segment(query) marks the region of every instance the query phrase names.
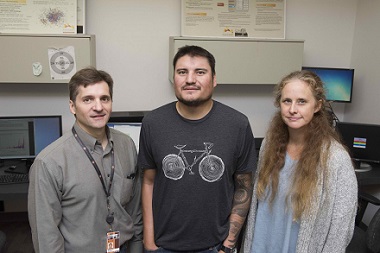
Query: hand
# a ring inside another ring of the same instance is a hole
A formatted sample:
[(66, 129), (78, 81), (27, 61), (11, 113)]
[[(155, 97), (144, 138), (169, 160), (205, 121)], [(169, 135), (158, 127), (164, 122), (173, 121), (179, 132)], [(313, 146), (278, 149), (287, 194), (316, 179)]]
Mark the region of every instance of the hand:
[(152, 251), (154, 251), (158, 249), (159, 247), (153, 242), (154, 243), (145, 244), (144, 242), (144, 246), (145, 250)]

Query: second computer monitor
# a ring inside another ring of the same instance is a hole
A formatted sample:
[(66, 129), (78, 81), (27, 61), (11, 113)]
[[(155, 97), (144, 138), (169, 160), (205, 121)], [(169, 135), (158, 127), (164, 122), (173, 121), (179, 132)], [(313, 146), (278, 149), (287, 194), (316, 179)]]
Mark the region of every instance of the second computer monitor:
[(366, 168), (370, 169), (372, 164), (380, 164), (380, 125), (370, 124), (356, 123), (342, 122), (338, 122), (336, 126), (337, 131), (339, 132), (345, 145), (349, 148), (353, 160), (357, 166), (358, 171), (360, 168), (365, 170)]
[(303, 69), (309, 70), (317, 74), (321, 79), (324, 85), (326, 92), (326, 96), (327, 100), (333, 102), (337, 102), (350, 103), (352, 98), (354, 78), (354, 69), (344, 68), (338, 68), (316, 67), (303, 67)]
[(145, 111), (120, 111), (118, 112), (112, 112), (111, 116), (107, 125), (111, 128), (117, 129), (118, 130), (130, 136), (134, 142), (136, 146), (137, 152), (139, 148), (139, 143), (140, 131), (142, 124), (143, 117), (149, 112)]
[(53, 116), (26, 116), (4, 117), (0, 117), (0, 159), (8, 160), (12, 159), (16, 160), (27, 159), (34, 159), (43, 149), (62, 135), (62, 122), (60, 114)]

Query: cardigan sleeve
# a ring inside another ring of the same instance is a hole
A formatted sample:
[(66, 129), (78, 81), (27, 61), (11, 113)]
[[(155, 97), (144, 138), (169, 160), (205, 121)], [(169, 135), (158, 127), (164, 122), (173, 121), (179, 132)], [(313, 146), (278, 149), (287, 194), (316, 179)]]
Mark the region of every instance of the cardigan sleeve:
[(331, 191), (335, 193), (330, 227), (327, 236), (323, 252), (340, 252), (344, 253), (347, 246), (352, 238), (355, 225), (355, 218), (357, 209), (358, 189), (357, 181), (353, 165), (350, 157), (341, 145), (337, 145), (332, 151), (330, 155), (329, 164), (332, 170), (337, 172), (332, 175), (330, 182), (335, 182), (335, 184), (329, 186), (335, 188)]

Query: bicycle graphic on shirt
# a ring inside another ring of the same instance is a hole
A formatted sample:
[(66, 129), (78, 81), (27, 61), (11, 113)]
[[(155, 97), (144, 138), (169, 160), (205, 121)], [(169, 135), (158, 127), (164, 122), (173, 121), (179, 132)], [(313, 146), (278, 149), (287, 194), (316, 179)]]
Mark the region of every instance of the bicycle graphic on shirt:
[[(188, 170), (190, 175), (194, 175), (193, 168), (194, 165), (199, 162), (199, 174), (204, 181), (210, 182), (214, 182), (220, 179), (224, 172), (225, 167), (222, 159), (217, 156), (210, 154), (212, 150), (213, 143), (208, 142), (204, 142), (205, 150), (188, 150), (184, 149), (187, 145), (179, 145), (173, 146), (179, 150), (178, 154), (169, 154), (163, 159), (162, 166), (165, 176), (170, 179), (174, 180), (178, 180), (182, 178), (186, 170)], [(202, 153), (198, 156), (199, 157), (195, 156), (193, 161), (190, 165), (185, 156), (185, 153)]]

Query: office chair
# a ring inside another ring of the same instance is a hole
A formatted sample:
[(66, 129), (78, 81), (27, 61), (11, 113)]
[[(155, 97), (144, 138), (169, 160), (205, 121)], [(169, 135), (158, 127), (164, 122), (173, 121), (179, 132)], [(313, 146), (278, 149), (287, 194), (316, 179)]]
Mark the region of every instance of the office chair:
[(372, 195), (359, 191), (359, 203), (358, 212), (356, 216), (354, 234), (352, 239), (350, 243), (346, 249), (346, 253), (380, 253), (380, 208), (372, 218), (368, 226), (368, 228), (362, 221), (362, 219), (368, 204), (369, 203), (379, 206), (380, 204), (380, 200)]
[(6, 236), (4, 232), (0, 231), (0, 253), (4, 253), (5, 252)]

